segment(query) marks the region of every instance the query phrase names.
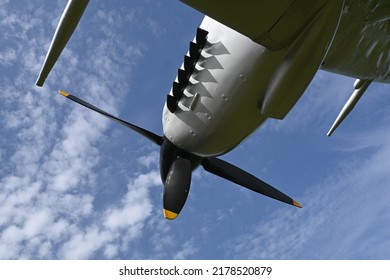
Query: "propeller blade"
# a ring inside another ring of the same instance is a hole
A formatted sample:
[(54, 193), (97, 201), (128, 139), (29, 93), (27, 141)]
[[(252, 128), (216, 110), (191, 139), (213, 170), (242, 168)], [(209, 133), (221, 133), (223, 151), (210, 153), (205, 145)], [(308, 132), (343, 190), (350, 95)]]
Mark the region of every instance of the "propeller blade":
[(41, 70), (38, 78), (36, 82), (36, 86), (42, 86), (61, 53), (66, 45), (77, 26), (84, 12), (89, 0), (69, 0), (67, 5), (62, 15), (52, 40)]
[(160, 146), (163, 142), (163, 137), (157, 135), (149, 131), (118, 118), (98, 108), (83, 100), (64, 91), (60, 90), (59, 93), (65, 97), (79, 104), (100, 114), (125, 126), (138, 133), (147, 138), (156, 144)]
[(191, 162), (187, 159), (178, 156), (172, 164), (169, 170), (164, 186), (163, 204), (164, 212), (164, 217), (171, 220), (175, 219), (178, 215), (182, 209), (187, 199), (190, 187), (191, 181), (192, 171)]
[(280, 201), (297, 207), (302, 208), (300, 204), (288, 196), (268, 184), (245, 171), (229, 163), (217, 158), (210, 157), (208, 158), (204, 158), (201, 163), (205, 170), (218, 176), (226, 179), (251, 190), (269, 197)]

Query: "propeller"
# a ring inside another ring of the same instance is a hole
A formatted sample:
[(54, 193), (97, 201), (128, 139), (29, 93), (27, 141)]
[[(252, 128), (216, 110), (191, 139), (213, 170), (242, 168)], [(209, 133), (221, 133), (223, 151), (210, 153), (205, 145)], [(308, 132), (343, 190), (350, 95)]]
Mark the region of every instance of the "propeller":
[(89, 0), (69, 0), (65, 9), (62, 15), (52, 40), (48, 51), (36, 83), (37, 86), (43, 86), (46, 79), (57, 60), (70, 38), (77, 26), (88, 4)]
[(167, 219), (175, 219), (181, 211), (187, 199), (191, 183), (192, 171), (200, 165), (207, 171), (211, 173), (235, 183), (253, 191), (285, 203), (301, 208), (300, 204), (285, 194), (263, 181), (243, 170), (227, 162), (215, 157), (200, 157), (185, 151), (176, 146), (165, 137), (161, 136), (114, 116), (95, 106), (62, 90), (58, 92), (63, 96), (116, 122), (127, 127), (145, 137), (154, 143), (161, 147), (160, 154), (160, 168), (161, 178), (164, 185), (163, 205), (164, 215)]

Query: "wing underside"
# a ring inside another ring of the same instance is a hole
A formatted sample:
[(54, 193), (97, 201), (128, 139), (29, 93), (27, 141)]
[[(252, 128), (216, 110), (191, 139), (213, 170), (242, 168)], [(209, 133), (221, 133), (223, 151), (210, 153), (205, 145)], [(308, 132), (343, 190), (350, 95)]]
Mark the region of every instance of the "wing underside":
[[(271, 50), (279, 50), (290, 47), (295, 42), (317, 14), (327, 5), (336, 5), (344, 2), (341, 20), (334, 38), (328, 42), (332, 44), (320, 68), (324, 70), (361, 79), (390, 83), (390, 57), (389, 53), (390, 41), (390, 0), (384, 0), (280, 0), (276, 1), (272, 0), (243, 0), (239, 1), (231, 0), (179, 0), (182, 2), (218, 21), (243, 34), (257, 43), (266, 47)], [(336, 12), (329, 17), (337, 18), (340, 13)]]
[(180, 0), (184, 3), (245, 35), (254, 41), (272, 50), (277, 50), (282, 49), (292, 44), (302, 31), (318, 12), (329, 0), (298, 0), (294, 1), (288, 0), (280, 0), (276, 1), (272, 0), (254, 1), (256, 0), (243, 0), (239, 1), (231, 0)]

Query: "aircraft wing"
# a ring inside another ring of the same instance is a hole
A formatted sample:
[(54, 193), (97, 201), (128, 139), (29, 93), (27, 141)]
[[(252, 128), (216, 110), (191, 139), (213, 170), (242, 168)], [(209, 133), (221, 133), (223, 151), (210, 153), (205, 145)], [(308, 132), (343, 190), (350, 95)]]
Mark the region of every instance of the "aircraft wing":
[(218, 21), (243, 34), (250, 38), (255, 42), (260, 44), (272, 50), (279, 50), (291, 45), (318, 12), (329, 0), (260, 0), (239, 0), (179, 0), (182, 2)]
[(337, 30), (341, 15), (344, 1), (339, 0), (242, 0), (180, 0), (192, 7), (223, 24), (250, 38), (255, 42), (273, 51), (282, 50), (283, 56), (277, 69), (269, 81), (260, 105), (261, 114), (270, 118), (283, 119), (296, 103), (303, 93), (319, 68), (328, 50)]
[[(224, 24), (247, 36), (256, 42), (270, 49), (275, 50), (282, 49), (291, 44), (299, 35), (310, 22), (317, 13), (329, 0), (264, 0), (260, 1), (254, 0), (185, 0), (181, 1)], [(44, 82), (78, 24), (89, 1), (90, 0), (69, 0), (53, 38), (39, 76), (36, 82), (37, 86), (42, 86)]]

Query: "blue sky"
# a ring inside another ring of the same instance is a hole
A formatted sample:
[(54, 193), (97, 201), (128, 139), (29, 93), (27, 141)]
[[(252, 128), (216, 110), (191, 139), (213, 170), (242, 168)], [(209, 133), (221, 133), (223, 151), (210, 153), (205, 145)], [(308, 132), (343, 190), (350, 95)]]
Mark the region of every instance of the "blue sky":
[(296, 209), (235, 186), (200, 169), (195, 172), (188, 202), (176, 221), (166, 221), (162, 214), (162, 189), (158, 168), (158, 147), (132, 132), (65, 99), (55, 92), (64, 89), (136, 124), (161, 134), (161, 108), (190, 42), (203, 16), (178, 1), (91, 1), (79, 26), (43, 88), (34, 85), (56, 25), (67, 1), (14, 1), (0, 0), (0, 27), (2, 35), (0, 50), (0, 133), (0, 160), (0, 259), (390, 259), (390, 152), (389, 85), (374, 83), (349, 117), (329, 139), (326, 133), (351, 92), (354, 79), (323, 72), (319, 72), (298, 104), (283, 121), (271, 120), (236, 149), (223, 158), (276, 186), (303, 204), (303, 209)]

